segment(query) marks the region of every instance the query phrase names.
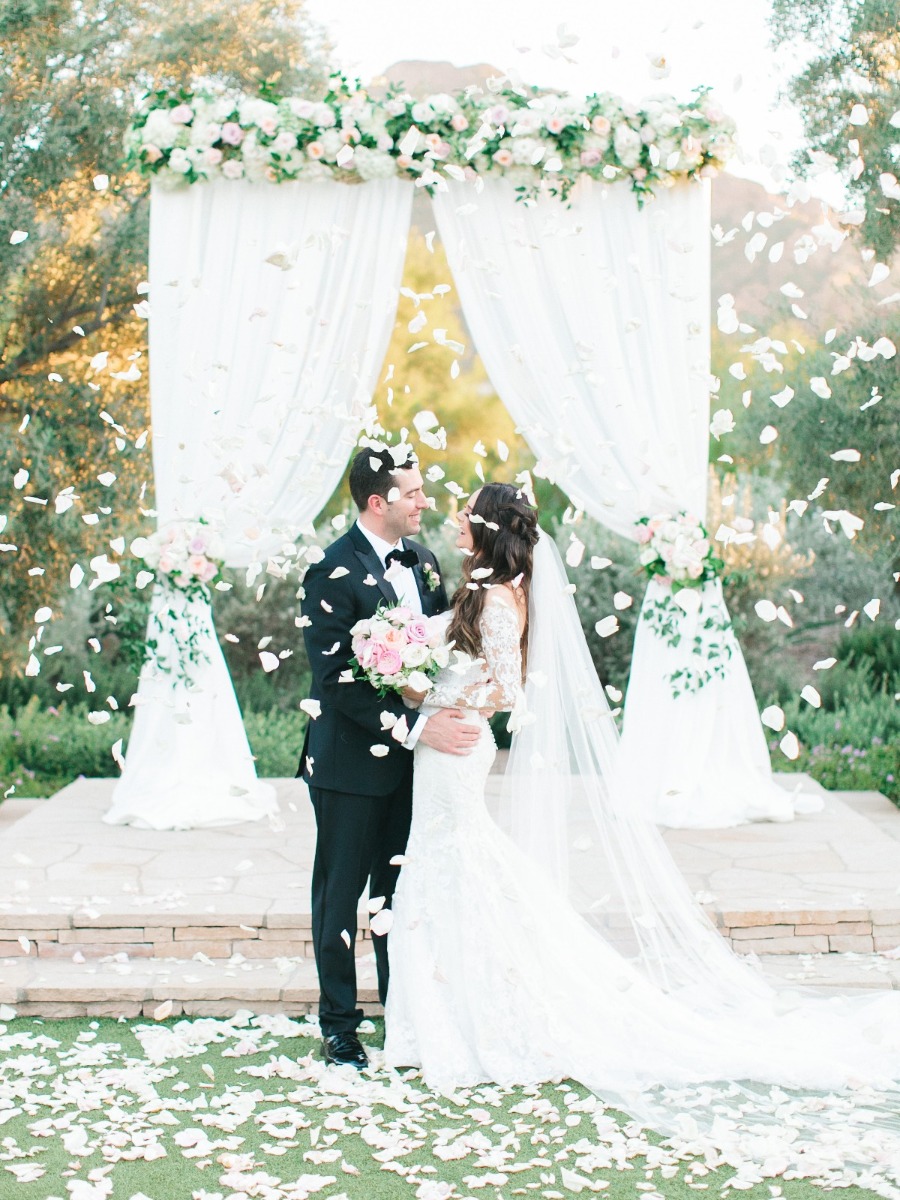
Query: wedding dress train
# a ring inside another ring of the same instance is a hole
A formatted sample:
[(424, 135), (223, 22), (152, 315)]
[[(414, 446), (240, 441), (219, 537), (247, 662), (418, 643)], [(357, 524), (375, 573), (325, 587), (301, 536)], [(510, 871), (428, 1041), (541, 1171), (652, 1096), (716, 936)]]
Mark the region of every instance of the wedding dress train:
[[(496, 748), (488, 723), (473, 710), (481, 735), (473, 754), (451, 757), (420, 744), (416, 749), (412, 829), (395, 897), (389, 943), (391, 982), (386, 1011), (385, 1061), (392, 1067), (420, 1067), (426, 1084), (444, 1093), (486, 1082), (513, 1086), (571, 1077), (652, 1128), (763, 1162), (778, 1156), (800, 1174), (863, 1182), (889, 1196), (900, 1195), (900, 997), (825, 998), (775, 991), (755, 968), (735, 955), (692, 901), (655, 829), (620, 805), (588, 835), (582, 820), (567, 834), (600, 877), (601, 903), (574, 903), (588, 879), (584, 864), (559, 877), (540, 838), (560, 841), (559, 829), (539, 817), (566, 807), (572, 820), (573, 794), (588, 789), (583, 771), (547, 774), (555, 729), (572, 744), (594, 692), (578, 691), (581, 716), (555, 710), (553, 686), (517, 739), (531, 757), (507, 773), (511, 804), (519, 797), (529, 815), (514, 842), (489, 813), (484, 791)], [(512, 708), (511, 685), (521, 673), (516, 613), (489, 600), (481, 630), (487, 667), (442, 672), (435, 691), (439, 704), (477, 703), (491, 676)], [(532, 623), (528, 679), (548, 666)], [(560, 687), (579, 689), (568, 645), (568, 667), (557, 661)], [(558, 610), (544, 612), (541, 630), (558, 643)], [(571, 796), (551, 796), (552, 783), (575, 778)], [(589, 712), (593, 746), (609, 738), (597, 736), (598, 713)]]

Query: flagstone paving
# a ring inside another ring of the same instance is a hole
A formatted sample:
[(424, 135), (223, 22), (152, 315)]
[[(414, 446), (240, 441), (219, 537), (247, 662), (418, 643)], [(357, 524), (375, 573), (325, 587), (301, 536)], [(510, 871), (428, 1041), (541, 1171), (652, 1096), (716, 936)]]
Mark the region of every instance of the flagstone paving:
[[(110, 803), (113, 780), (79, 780), (48, 801), (11, 800), (0, 806), (0, 1004), (13, 1005), (22, 1015), (151, 1015), (168, 1000), (176, 1012), (228, 1015), (241, 1007), (301, 1014), (314, 1004), (317, 992), (310, 936), (309, 889), (315, 826), (303, 783), (279, 779), (280, 814), (270, 821), (216, 829), (159, 832), (107, 826), (99, 819)], [(824, 793), (824, 810), (787, 824), (759, 824), (726, 830), (669, 830), (664, 837), (695, 895), (738, 951), (758, 954), (768, 974), (786, 987), (802, 983), (830, 990), (900, 985), (900, 888), (900, 811), (876, 793)], [(358, 944), (361, 997), (372, 1012), (377, 1001), (365, 916), (361, 914), (362, 937)], [(821, 791), (810, 779), (804, 789)]]

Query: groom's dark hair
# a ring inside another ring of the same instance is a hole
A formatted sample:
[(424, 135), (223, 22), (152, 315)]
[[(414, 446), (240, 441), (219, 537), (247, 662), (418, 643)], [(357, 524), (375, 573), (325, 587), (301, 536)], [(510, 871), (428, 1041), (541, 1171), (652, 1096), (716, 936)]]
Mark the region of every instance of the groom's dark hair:
[(410, 451), (406, 460), (397, 464), (389, 449), (363, 448), (357, 453), (352, 461), (349, 474), (349, 486), (352, 497), (361, 513), (367, 509), (369, 496), (378, 495), (387, 499), (392, 488), (397, 487), (396, 472), (400, 470), (409, 470), (418, 465), (415, 455)]

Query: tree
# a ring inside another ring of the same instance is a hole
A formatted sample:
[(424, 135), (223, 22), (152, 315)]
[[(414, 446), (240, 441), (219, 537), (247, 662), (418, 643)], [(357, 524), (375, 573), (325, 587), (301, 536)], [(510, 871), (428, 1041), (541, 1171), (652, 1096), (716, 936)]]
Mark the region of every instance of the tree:
[[(804, 69), (791, 81), (786, 93), (799, 109), (810, 151), (831, 156), (846, 180), (849, 191), (863, 202), (865, 215), (859, 230), (862, 240), (884, 261), (894, 252), (900, 239), (898, 167), (900, 131), (894, 122), (900, 109), (900, 8), (897, 0), (773, 0), (771, 23), (773, 45), (779, 47), (802, 39), (814, 45), (816, 53)], [(805, 151), (795, 161), (802, 174), (810, 165)]]
[(182, 0), (177, 6), (158, 0), (3, 0), (0, 4), (0, 194), (4, 219), (0, 228), (0, 468), (4, 482), (0, 510), (7, 519), (0, 541), (13, 549), (0, 555), (4, 578), (0, 607), (0, 656), (21, 664), (23, 650), (8, 635), (30, 626), (35, 608), (53, 604), (67, 586), (70, 565), (102, 552), (112, 538), (127, 534), (153, 502), (147, 436), (149, 405), (141, 282), (145, 278), (148, 240), (148, 183), (122, 167), (123, 139), (136, 98), (149, 89), (204, 77), (253, 90), (265, 82), (293, 91), (317, 90), (325, 80), (324, 51), (320, 36), (305, 17), (302, 0)]

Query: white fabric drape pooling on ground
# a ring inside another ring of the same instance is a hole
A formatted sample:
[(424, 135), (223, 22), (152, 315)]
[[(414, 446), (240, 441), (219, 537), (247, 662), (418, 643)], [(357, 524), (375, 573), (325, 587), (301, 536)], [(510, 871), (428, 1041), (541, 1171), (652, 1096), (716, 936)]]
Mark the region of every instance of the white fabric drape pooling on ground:
[[(233, 181), (168, 190), (155, 184), (152, 195), (150, 253), (150, 341), (153, 454), (158, 524), (201, 517), (221, 525), (230, 567), (262, 561), (298, 536), (336, 488), (364, 420), (393, 326), (409, 226), (413, 186), (396, 179), (351, 186), (331, 182), (270, 184)], [(144, 667), (125, 767), (105, 820), (159, 828), (188, 827), (255, 819), (275, 810), (274, 789), (257, 779), (235, 694), (214, 630), (208, 604), (195, 603), (208, 662), (194, 669), (191, 686)], [(152, 606), (167, 628), (169, 597), (157, 588)]]
[[(582, 178), (566, 207), (546, 196), (533, 206), (518, 202), (512, 181), (490, 178), (479, 187), (453, 182), (433, 198), (437, 221), (467, 322), (493, 384), (538, 458), (538, 471), (560, 485), (581, 508), (610, 529), (633, 540), (638, 516), (685, 509), (703, 518), (706, 505), (709, 404), (709, 189), (700, 183), (663, 190), (640, 210), (628, 184), (603, 186)], [(758, 712), (739, 647), (723, 679), (712, 679), (696, 697), (673, 697), (666, 679), (670, 649), (640, 620), (626, 704), (619, 782), (654, 819), (676, 825), (728, 826), (752, 819), (788, 819), (794, 814), (789, 795), (773, 782)], [(725, 611), (720, 590), (714, 606)]]

